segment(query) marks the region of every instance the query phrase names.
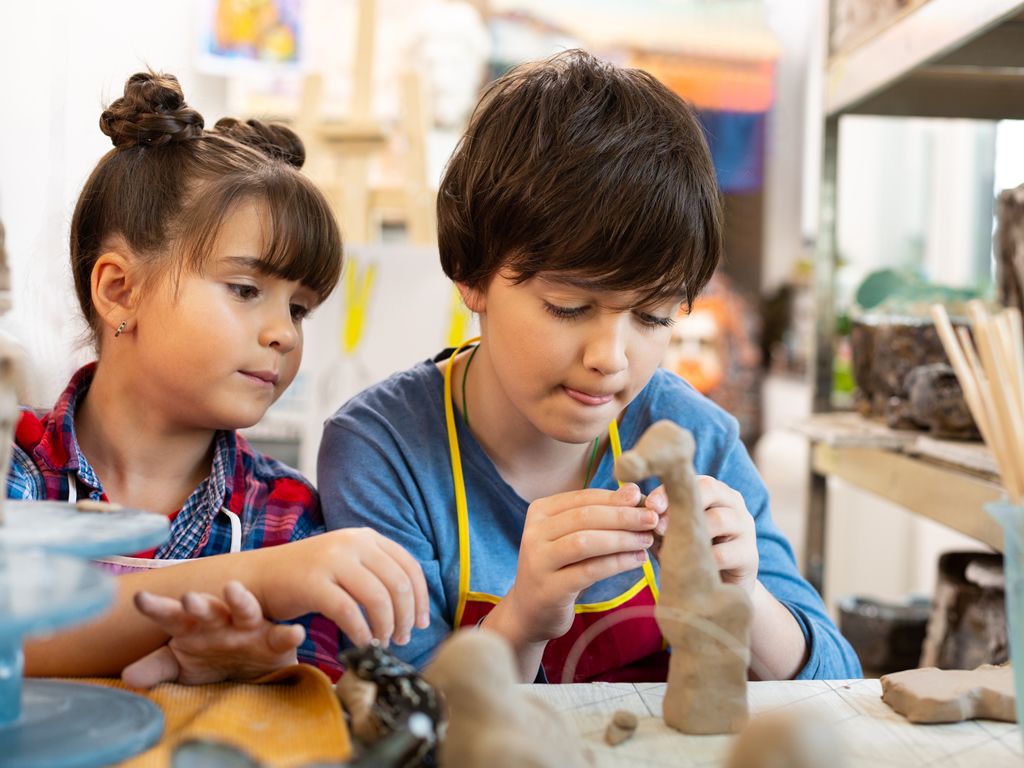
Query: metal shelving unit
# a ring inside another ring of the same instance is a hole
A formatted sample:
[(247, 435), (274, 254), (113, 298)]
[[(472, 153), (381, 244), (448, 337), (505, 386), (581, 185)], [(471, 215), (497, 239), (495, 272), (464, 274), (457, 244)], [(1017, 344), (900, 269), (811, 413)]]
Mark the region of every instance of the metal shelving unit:
[[(817, 312), (813, 369), (813, 412), (832, 412), (832, 364), (835, 347), (835, 269), (838, 253), (836, 212), (837, 166), (840, 119), (851, 114), (935, 118), (1024, 119), (1024, 3), (1019, 0), (928, 0), (856, 47), (831, 57), (827, 62), (819, 237), (815, 279)], [(900, 503), (899, 483), (871, 483), (869, 466), (881, 467), (876, 452), (816, 447), (810, 474), (809, 503), (805, 545), (807, 578), (821, 591), (823, 585), (826, 514), (826, 476), (833, 473)], [(940, 507), (949, 490), (943, 485), (970, 481), (962, 469), (921, 458), (901, 456), (895, 466), (903, 467), (908, 482), (920, 482), (923, 475), (911, 473), (911, 466), (927, 472), (936, 505)], [(963, 510), (964, 520), (951, 513), (942, 522), (970, 533), (991, 531), (980, 507)], [(930, 505), (927, 492), (914, 495), (916, 512)], [(978, 537), (992, 545), (989, 535)]]

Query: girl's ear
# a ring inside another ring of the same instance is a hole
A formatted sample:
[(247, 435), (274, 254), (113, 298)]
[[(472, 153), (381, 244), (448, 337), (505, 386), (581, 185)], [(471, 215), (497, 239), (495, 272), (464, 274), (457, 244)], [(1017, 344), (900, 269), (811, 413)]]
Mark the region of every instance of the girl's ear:
[(139, 293), (139, 285), (132, 261), (119, 250), (107, 250), (97, 258), (91, 273), (91, 290), (93, 305), (99, 319), (112, 330), (119, 335), (132, 327)]
[(484, 313), (486, 309), (486, 291), (480, 288), (473, 288), (464, 283), (456, 282), (455, 284), (461, 296), (464, 305), (472, 312), (478, 314)]

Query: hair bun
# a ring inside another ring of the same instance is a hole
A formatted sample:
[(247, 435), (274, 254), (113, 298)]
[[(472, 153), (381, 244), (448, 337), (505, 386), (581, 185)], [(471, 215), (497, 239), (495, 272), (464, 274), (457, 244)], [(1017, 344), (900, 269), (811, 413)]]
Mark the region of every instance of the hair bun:
[(175, 142), (180, 142), (202, 135), (204, 123), (203, 117), (185, 103), (183, 94), (177, 79), (173, 75), (153, 72), (143, 72), (132, 75), (125, 84), (123, 96), (115, 100), (102, 114), (100, 120), (101, 130), (110, 137), (116, 148), (128, 148), (139, 145), (148, 146), (160, 146)]
[(253, 119), (243, 122), (233, 118), (222, 118), (216, 124), (214, 130), (219, 133), (256, 149), (273, 159), (283, 161), (297, 168), (302, 168), (305, 158), (305, 151), (303, 142), (294, 131), (280, 123), (266, 123)]

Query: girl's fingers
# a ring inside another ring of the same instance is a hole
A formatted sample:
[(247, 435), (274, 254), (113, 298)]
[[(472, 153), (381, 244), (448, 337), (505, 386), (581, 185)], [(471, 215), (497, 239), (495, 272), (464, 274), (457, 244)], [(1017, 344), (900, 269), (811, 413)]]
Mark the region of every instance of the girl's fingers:
[(157, 623), (163, 631), (171, 635), (178, 635), (192, 630), (196, 625), (196, 620), (184, 610), (181, 601), (173, 598), (153, 594), (143, 591), (136, 593), (133, 599), (134, 605), (140, 613)]
[(232, 580), (225, 585), (224, 592), (225, 601), (230, 612), (233, 625), (239, 629), (250, 630), (259, 628), (265, 620), (262, 607), (255, 596), (237, 580)]
[[(390, 623), (390, 630), (383, 635), (376, 635), (382, 642), (386, 642), (393, 637), (397, 644), (402, 645), (408, 642), (411, 630), (415, 620), (416, 609), (412, 584), (408, 574), (389, 552), (382, 547), (363, 556), (362, 560), (367, 569), (376, 577), (385, 588), (393, 614)], [(376, 626), (371, 615), (371, 625)], [(381, 627), (388, 626), (386, 621)]]
[(196, 619), (202, 625), (208, 626), (216, 624), (227, 624), (231, 618), (231, 613), (227, 605), (218, 598), (208, 594), (190, 591), (183, 594), (181, 602), (186, 612)]
[[(391, 595), (378, 575), (369, 568), (366, 562), (355, 565), (355, 572), (347, 574), (344, 583), (339, 583), (340, 588), (347, 592), (347, 597), (354, 602), (355, 611), (361, 616), (358, 623), (349, 615), (350, 611), (346, 605), (345, 615), (348, 622), (356, 626), (360, 623), (365, 627), (367, 622), (362, 616), (360, 606), (365, 613), (370, 631), (360, 645), (374, 638), (387, 646), (395, 630), (395, 613)], [(354, 643), (355, 638), (350, 635)]]
[(551, 570), (557, 570), (573, 564), (579, 564), (585, 561), (610, 555), (631, 553), (649, 548), (653, 543), (653, 534), (649, 532), (636, 532), (589, 530), (566, 535), (551, 545), (549, 558)]
[(306, 634), (303, 626), (295, 623), (290, 625), (274, 625), (266, 632), (266, 643), (271, 653), (282, 654), (296, 650), (303, 642)]
[(430, 609), (429, 604), (429, 593), (421, 566), (404, 548), (389, 539), (382, 537), (380, 542), (381, 548), (391, 556), (405, 572), (409, 579), (412, 589), (415, 614), (414, 618), (416, 626), (422, 629), (429, 626)]
[(347, 588), (339, 584), (333, 584), (324, 596), (310, 595), (311, 603), (320, 607), (318, 611), (333, 622), (349, 639), (353, 644), (359, 646), (368, 644), (373, 638), (370, 628), (357, 601), (357, 597), (350, 595)]
[(121, 677), (125, 684), (134, 688), (147, 689), (163, 682), (172, 682), (178, 679), (180, 672), (180, 667), (174, 654), (168, 646), (164, 645), (151, 653), (126, 667), (122, 672)]

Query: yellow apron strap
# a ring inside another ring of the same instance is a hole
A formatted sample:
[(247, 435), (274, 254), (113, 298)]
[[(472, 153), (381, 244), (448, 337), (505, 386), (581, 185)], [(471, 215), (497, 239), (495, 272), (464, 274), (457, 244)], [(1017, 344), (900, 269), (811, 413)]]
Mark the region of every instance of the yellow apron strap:
[[(457, 629), (461, 624), (469, 592), (470, 572), (470, 554), (467, 499), (456, 426), (452, 390), (452, 372), (454, 359), (465, 347), (479, 341), (479, 336), (468, 340), (459, 345), (446, 362), (444, 373), (444, 403), (447, 432), (450, 454), (456, 506), (459, 542), (459, 578), (458, 599), (453, 628)], [(609, 424), (608, 430), (613, 459), (617, 460), (621, 454), (621, 447), (617, 421), (613, 419)], [(656, 603), (659, 598), (659, 591), (650, 560), (649, 554), (642, 567), (648, 585)]]
[[(649, 554), (648, 553), (642, 567), (646, 581), (652, 593), (655, 603), (659, 601), (659, 591), (651, 563)], [(609, 425), (608, 432), (614, 461), (618, 460), (621, 454), (621, 443), (618, 429), (617, 420), (612, 420)]]
[(444, 373), (444, 404), (456, 505), (459, 542), (459, 579), (458, 600), (453, 629), (457, 629), (461, 624), (469, 590), (470, 570), (470, 561), (468, 519), (468, 508), (454, 413), (451, 379), (454, 359), (467, 345), (479, 341), (479, 337), (468, 340), (459, 345), (446, 362)]

